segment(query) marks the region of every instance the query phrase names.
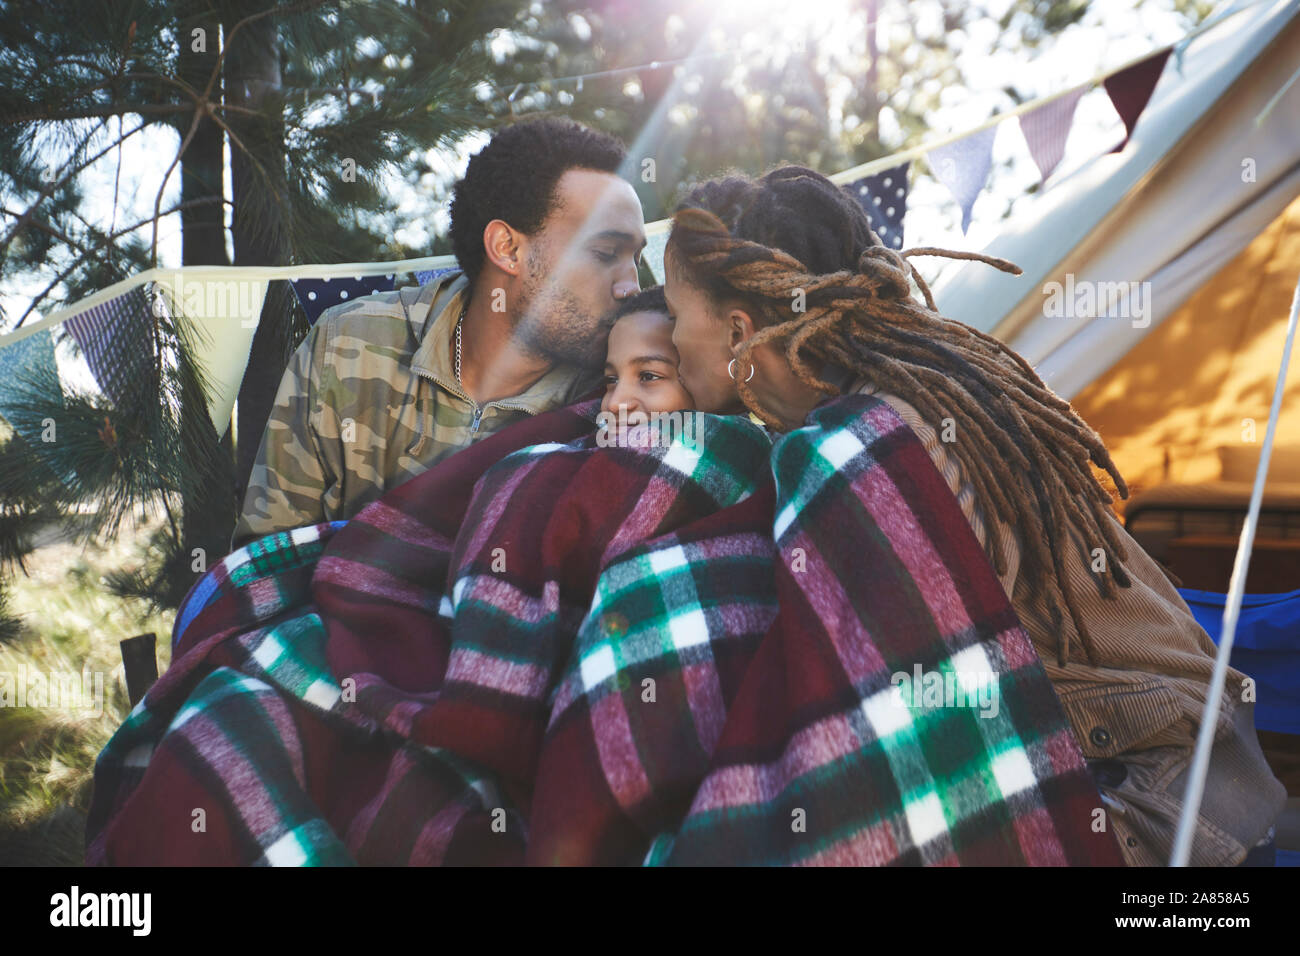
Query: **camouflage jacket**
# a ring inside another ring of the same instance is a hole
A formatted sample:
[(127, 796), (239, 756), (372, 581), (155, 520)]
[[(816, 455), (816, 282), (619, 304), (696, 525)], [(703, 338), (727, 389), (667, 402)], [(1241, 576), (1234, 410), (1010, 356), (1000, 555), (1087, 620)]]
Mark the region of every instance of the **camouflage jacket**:
[(234, 548), (264, 534), (323, 521), (349, 518), (387, 489), (423, 471), (454, 452), (525, 417), (569, 403), (594, 389), (599, 375), (559, 365), (518, 396), (477, 405), (457, 386), (451, 359), (451, 343), (469, 283), (462, 273), (453, 273), (424, 285), (365, 297), (327, 310), (295, 352), (283, 378), (260, 446), (233, 539)]

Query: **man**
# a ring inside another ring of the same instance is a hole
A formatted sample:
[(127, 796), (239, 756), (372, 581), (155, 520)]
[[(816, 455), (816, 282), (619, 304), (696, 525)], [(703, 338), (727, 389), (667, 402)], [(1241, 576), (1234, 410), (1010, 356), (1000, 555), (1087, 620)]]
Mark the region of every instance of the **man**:
[(619, 300), (639, 291), (637, 267), (646, 242), (639, 199), (618, 173), (627, 156), (619, 141), (565, 119), (547, 119), (503, 128), (472, 160), (453, 193), (450, 236), (461, 271), (420, 286), (369, 296), (327, 310), (296, 351), (284, 376), (257, 457), (233, 541), (235, 548), (263, 534), (324, 521), (349, 518), (388, 489), (471, 443), (518, 420), (574, 401), (598, 384), (608, 329), (602, 321)]

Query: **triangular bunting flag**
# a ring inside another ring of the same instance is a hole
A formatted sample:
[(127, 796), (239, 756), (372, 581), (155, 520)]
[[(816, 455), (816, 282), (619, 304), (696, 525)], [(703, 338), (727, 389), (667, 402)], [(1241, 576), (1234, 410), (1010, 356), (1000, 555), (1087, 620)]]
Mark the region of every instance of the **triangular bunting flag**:
[[(44, 329), (16, 342), (0, 348), (0, 414), (28, 443), (39, 443), (41, 430), (36, 422), (28, 421), (22, 406), (34, 397), (61, 401), (59, 381), (52, 336), (48, 329)], [(49, 395), (39, 395), (39, 391), (50, 390)], [(33, 391), (38, 391), (38, 396), (32, 395)]]
[(1086, 91), (1086, 87), (1080, 87), (1042, 106), (1019, 117), (1021, 128), (1032, 157), (1040, 171), (1041, 181), (1046, 181), (1062, 159), (1078, 101)]
[(446, 275), (460, 271), (459, 265), (431, 270), (419, 270), (414, 273), (418, 285), (423, 286), (432, 281)]
[(1109, 77), (1104, 82), (1105, 88), (1126, 129), (1126, 135), (1123, 141), (1109, 152), (1117, 152), (1127, 144), (1138, 120), (1146, 107), (1172, 50), (1166, 49)]
[(310, 323), (314, 324), (325, 310), (338, 304), (383, 291), (391, 291), (394, 286), (394, 274), (384, 275), (291, 280), (291, 285)]
[(971, 218), (971, 211), (976, 197), (985, 184), (991, 168), (992, 149), (997, 127), (993, 125), (979, 130), (956, 141), (927, 152), (927, 161), (935, 175), (949, 190), (962, 209), (962, 229), (963, 235), (967, 232)]
[(908, 181), (909, 161), (855, 181), (844, 188), (866, 209), (872, 229), (887, 248), (898, 250), (902, 248), (904, 235), (903, 222), (906, 211), (909, 186)]
[(67, 320), (63, 325), (77, 343), (91, 371), (104, 394), (116, 404), (120, 404), (133, 383), (146, 376), (152, 378), (156, 371), (151, 309), (152, 298), (144, 286), (138, 286), (125, 293)]
[(659, 284), (663, 284), (665, 280), (664, 269), (664, 255), (669, 234), (668, 229), (647, 234), (647, 244), (642, 254), (642, 259), (647, 265)]
[(193, 356), (206, 371), (211, 389), (207, 395), (209, 415), (218, 435), (224, 435), (230, 424), (233, 407), (246, 369), (252, 342), (259, 324), (268, 286), (268, 279), (233, 279), (224, 267), (188, 266), (160, 275), (156, 287), (170, 313), (187, 323), (194, 332)]

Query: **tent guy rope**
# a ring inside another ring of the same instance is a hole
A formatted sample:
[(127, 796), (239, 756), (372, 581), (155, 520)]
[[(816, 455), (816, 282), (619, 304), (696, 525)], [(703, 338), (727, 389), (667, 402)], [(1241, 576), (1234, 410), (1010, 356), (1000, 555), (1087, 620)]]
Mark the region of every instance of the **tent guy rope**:
[(1215, 665), (1200, 722), (1194, 756), (1174, 845), (1171, 866), (1183, 867), (1188, 865), (1217, 722), (1217, 713), (1225, 682), (1227, 669), (1244, 594), (1248, 568), (1260, 511), (1268, 467), (1280, 412), (1300, 308), (1300, 280), (1298, 280), (1292, 303), (1286, 338), (1247, 515), (1234, 561)]

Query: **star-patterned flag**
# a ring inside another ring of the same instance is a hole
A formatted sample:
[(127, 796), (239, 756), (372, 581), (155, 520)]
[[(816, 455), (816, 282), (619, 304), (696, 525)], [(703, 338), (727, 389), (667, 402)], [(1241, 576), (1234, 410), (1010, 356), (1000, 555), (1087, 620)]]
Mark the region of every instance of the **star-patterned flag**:
[(378, 292), (391, 291), (394, 286), (394, 274), (383, 275), (292, 280), (291, 285), (310, 323), (314, 324), (325, 310), (336, 305)]
[(989, 126), (948, 144), (936, 148), (926, 153), (928, 164), (935, 175), (949, 190), (958, 203), (962, 213), (961, 231), (966, 235), (971, 219), (971, 212), (974, 201), (986, 182), (991, 168), (992, 148), (998, 126)]
[(845, 187), (866, 210), (872, 229), (887, 248), (898, 250), (902, 248), (904, 235), (904, 216), (906, 212), (909, 185), (908, 181), (909, 161), (857, 180)]
[(156, 290), (142, 285), (67, 320), (64, 325), (79, 347), (95, 379), (105, 395), (118, 405), (134, 384), (141, 381), (144, 376), (152, 377), (156, 372), (151, 309), (155, 301)]
[(1062, 159), (1075, 111), (1079, 100), (1086, 91), (1086, 87), (1080, 87), (1042, 106), (1019, 117), (1021, 128), (1032, 157), (1040, 171), (1041, 181), (1046, 181)]
[(1172, 50), (1166, 49), (1109, 77), (1104, 82), (1104, 86), (1115, 108), (1124, 122), (1126, 133), (1124, 140), (1110, 152), (1117, 152), (1127, 144), (1138, 120), (1145, 109), (1163, 70)]
[(459, 265), (431, 270), (419, 270), (414, 273), (418, 285), (422, 286), (431, 281), (454, 272), (460, 271)]

